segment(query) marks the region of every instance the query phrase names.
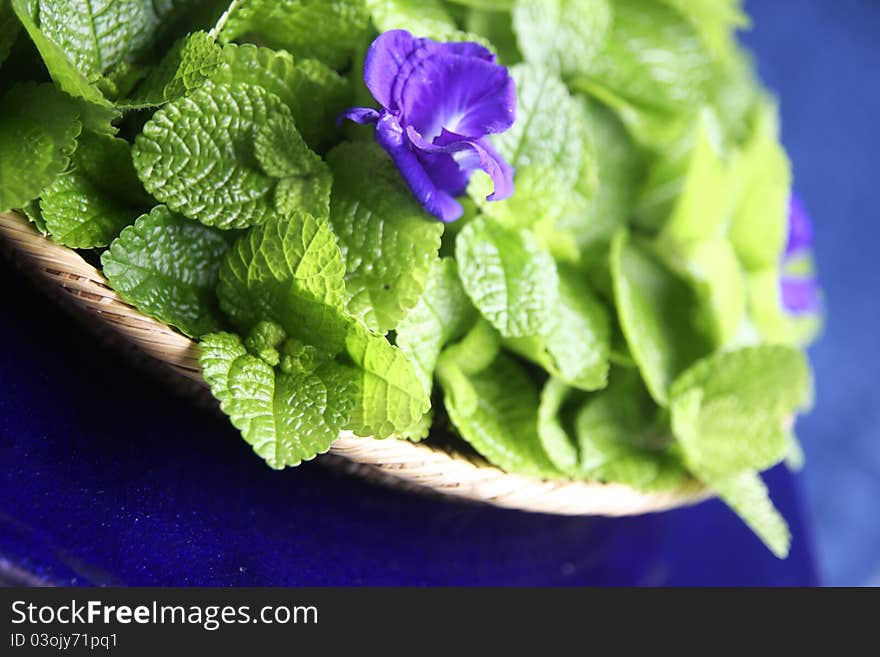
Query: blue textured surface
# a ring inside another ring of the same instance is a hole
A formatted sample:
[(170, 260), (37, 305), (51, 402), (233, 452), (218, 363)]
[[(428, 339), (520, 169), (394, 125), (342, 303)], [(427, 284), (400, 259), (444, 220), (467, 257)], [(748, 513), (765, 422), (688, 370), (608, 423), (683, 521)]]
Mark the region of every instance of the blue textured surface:
[[(701, 584), (802, 584), (814, 582), (808, 535), (792, 478), (780, 469), (769, 475), (773, 496), (792, 523), (796, 537), (791, 559), (779, 563), (718, 503), (645, 518), (615, 520), (558, 518), (491, 509), (397, 493), (334, 474), (314, 464), (279, 474), (266, 470), (225, 424), (173, 397), (97, 345), (28, 287), (17, 285), (0, 321), (0, 464), (0, 556), (38, 576), (59, 582), (153, 584), (431, 584), (648, 583)], [(825, 572), (830, 583), (866, 583), (880, 576), (880, 421), (875, 379), (880, 361), (874, 335), (880, 309), (875, 283), (880, 279), (878, 212), (874, 198), (880, 109), (880, 3), (870, 0), (766, 0), (746, 3), (756, 27), (744, 38), (757, 54), (760, 73), (781, 97), (784, 139), (793, 159), (797, 184), (816, 222), (818, 260), (831, 311), (827, 334), (813, 351), (819, 393), (816, 411), (798, 425), (808, 458), (805, 480)], [(96, 392), (108, 414), (93, 418), (90, 410)], [(119, 431), (133, 416), (141, 419), (127, 431)]]
[(880, 394), (877, 383), (880, 360), (876, 328), (880, 325), (880, 257), (880, 205), (877, 201), (880, 139), (880, 3), (875, 0), (757, 0), (746, 3), (755, 27), (744, 39), (756, 54), (760, 75), (781, 99), (783, 139), (793, 161), (796, 186), (814, 217), (819, 271), (828, 298), (829, 320), (825, 335), (812, 351), (819, 395), (813, 413), (800, 421), (798, 428), (808, 461), (805, 477), (807, 498), (815, 519), (820, 562), (830, 584), (880, 584)]

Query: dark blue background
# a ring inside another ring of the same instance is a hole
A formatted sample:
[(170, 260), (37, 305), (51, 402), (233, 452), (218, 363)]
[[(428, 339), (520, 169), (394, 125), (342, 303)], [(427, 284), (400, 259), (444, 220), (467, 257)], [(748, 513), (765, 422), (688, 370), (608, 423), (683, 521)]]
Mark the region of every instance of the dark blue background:
[(876, 0), (756, 0), (745, 3), (753, 17), (754, 29), (743, 37), (756, 54), (760, 75), (781, 99), (783, 139), (793, 162), (796, 186), (811, 211), (816, 225), (818, 266), (828, 300), (829, 316), (825, 337), (812, 349), (818, 396), (814, 413), (798, 422), (808, 461), (804, 477), (816, 528), (820, 560), (831, 584), (880, 584), (880, 394), (878, 390), (880, 305), (880, 222), (878, 154), (880, 147), (880, 3)]
[[(782, 469), (769, 475), (773, 496), (793, 525), (795, 541), (791, 559), (779, 563), (717, 502), (666, 514), (623, 520), (560, 518), (507, 511), (397, 493), (330, 472), (313, 463), (281, 474), (267, 470), (223, 421), (193, 409), (103, 349), (21, 280), (2, 270), (6, 303), (0, 322), (0, 565), (23, 579), (81, 583), (175, 584), (557, 584), (813, 584), (810, 526), (803, 522), (796, 485)], [(761, 75), (781, 96), (785, 142), (793, 159), (797, 185), (817, 221), (819, 263), (831, 313), (827, 334), (813, 351), (819, 395), (816, 411), (798, 425), (809, 458), (805, 480), (826, 579), (833, 583), (867, 583), (880, 572), (880, 524), (874, 502), (880, 498), (880, 446), (874, 377), (880, 361), (873, 337), (879, 303), (874, 288), (880, 269), (876, 256), (873, 149), (878, 146), (880, 3), (869, 0), (767, 0), (747, 3), (756, 27), (745, 39), (756, 51)]]

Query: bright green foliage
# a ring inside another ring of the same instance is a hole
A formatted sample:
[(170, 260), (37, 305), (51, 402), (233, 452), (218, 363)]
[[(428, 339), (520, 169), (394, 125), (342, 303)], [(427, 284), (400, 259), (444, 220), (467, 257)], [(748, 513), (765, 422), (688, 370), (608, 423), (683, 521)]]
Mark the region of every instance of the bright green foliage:
[(294, 214), (287, 218), (275, 218), (250, 230), (239, 238), (228, 252), (221, 267), (218, 291), (221, 308), (244, 334), (262, 320), (272, 320), (280, 324), (289, 335), (334, 354), (343, 348), (349, 320), (344, 315), (344, 265), (332, 232), (327, 224), (306, 214)]
[(177, 42), (141, 84), (133, 98), (123, 103), (136, 107), (141, 106), (156, 106), (178, 99), (202, 86), (217, 75), (223, 61), (223, 51), (205, 31), (196, 32)]
[(507, 471), (544, 478), (559, 478), (563, 476), (555, 467), (544, 451), (538, 433), (538, 396), (534, 386), (520, 366), (508, 356), (499, 355), (485, 370), (467, 375), (454, 363), (441, 356), (438, 371), (439, 379), (443, 387), (446, 409), (451, 420), (463, 438), (491, 463)]
[(158, 206), (123, 231), (101, 258), (104, 273), (113, 288), (125, 299), (146, 314), (178, 328), (187, 335), (197, 337), (219, 329), (220, 323), (215, 291), (220, 264), (229, 244), (224, 235), (218, 231), (175, 215), (163, 206)]
[(323, 160), (309, 148), (297, 131), (293, 122), (287, 115), (270, 116), (265, 123), (256, 127), (254, 135), (254, 155), (264, 172), (278, 180), (274, 195), (274, 206), (279, 215), (286, 216), (294, 212), (305, 212), (322, 219), (328, 216), (332, 180), (329, 169)]
[(273, 198), (278, 179), (267, 173), (260, 165), (254, 152), (257, 128), (265, 125), (270, 118), (292, 121), (288, 107), (275, 95), (260, 87), (246, 84), (224, 85), (208, 84), (186, 97), (168, 104), (155, 113), (135, 142), (133, 154), (136, 169), (147, 190), (171, 209), (207, 225), (225, 229), (240, 228), (264, 222), (277, 215)]
[(348, 428), (358, 435), (385, 438), (396, 432), (403, 433), (419, 422), (430, 407), (430, 401), (413, 366), (401, 350), (388, 342), (385, 337), (372, 333), (357, 322), (352, 322), (345, 340), (346, 354), (358, 368), (359, 395), (353, 407)]
[(738, 194), (729, 234), (743, 264), (751, 271), (777, 265), (784, 248), (787, 234), (788, 204), (791, 186), (791, 173), (788, 158), (779, 142), (776, 110), (774, 106), (765, 103), (758, 108), (754, 132), (733, 164)]
[[(426, 279), (439, 249), (443, 225), (426, 214), (404, 183), (390, 159), (377, 144), (347, 143), (335, 148), (327, 157), (334, 179), (330, 211), (330, 220), (345, 263), (347, 306), (349, 313), (363, 321), (369, 328), (383, 332), (393, 329), (411, 307), (416, 305), (424, 289)], [(364, 171), (370, 171), (370, 176), (363, 176)]]
[(48, 85), (25, 84), (13, 87), (0, 102), (0, 211), (24, 206), (39, 195), (68, 165), (81, 127), (75, 106), (67, 97)]
[(735, 30), (748, 27), (750, 23), (748, 16), (742, 10), (742, 0), (662, 0), (689, 18), (701, 36), (706, 45), (715, 57), (724, 61), (736, 56), (736, 47)]
[(53, 183), (43, 191), (40, 203), (41, 212), (52, 239), (67, 246), (78, 248), (91, 248), (105, 246), (152, 204), (144, 191), (133, 169), (130, 144), (122, 139), (87, 132), (81, 135), (71, 170), (57, 177)]
[(433, 376), (438, 357), (446, 344), (460, 336), (475, 323), (477, 315), (465, 293), (458, 276), (455, 260), (451, 258), (441, 258), (434, 261), (428, 276), (424, 290), (417, 304), (398, 325), (396, 331), (396, 344), (416, 367), (416, 371), (427, 393), (431, 393)]
[(588, 288), (584, 274), (566, 268), (559, 268), (558, 301), (540, 335), (529, 337), (508, 339), (507, 346), (540, 365), (551, 374), (572, 386), (585, 390), (595, 390), (605, 386), (608, 374), (610, 346), (610, 322), (606, 308)]
[(455, 252), (463, 287), (478, 310), (504, 337), (527, 337), (541, 335), (549, 323), (557, 301), (559, 280), (555, 264), (551, 256), (540, 248), (532, 233), (523, 229), (511, 228), (482, 215), (467, 224), (457, 236)]
[(713, 487), (721, 499), (728, 504), (777, 557), (784, 558), (788, 556), (791, 540), (791, 534), (786, 522), (770, 500), (767, 488), (758, 475), (750, 472), (745, 472), (729, 478), (712, 482)]
[(259, 85), (278, 96), (289, 106), (298, 130), (311, 148), (321, 148), (339, 136), (335, 124), (335, 117), (351, 103), (351, 91), (348, 81), (332, 69), (316, 60), (308, 59), (295, 60), (289, 53), (248, 44), (240, 45), (229, 44), (221, 50), (224, 64), (213, 79), (218, 83), (246, 83)]
[(609, 0), (517, 0), (513, 10), (513, 24), (518, 37), (519, 48), (527, 61), (545, 66), (566, 76), (587, 71), (597, 54), (603, 47), (612, 22), (612, 10)]
[(666, 405), (668, 401), (668, 389), (674, 379), (697, 359), (709, 353), (712, 347), (703, 329), (697, 323), (699, 309), (697, 297), (687, 282), (668, 268), (644, 245), (632, 239), (625, 233), (619, 233), (612, 245), (611, 266), (618, 316), (628, 345), (652, 396), (659, 404)]
[(507, 200), (499, 202), (483, 202), (491, 188), (488, 178), (482, 175), (474, 175), (468, 193), (480, 202), (484, 211), (498, 218), (505, 223), (528, 226), (548, 216), (557, 216), (565, 209), (572, 188), (580, 175), (585, 155), (586, 130), (584, 107), (571, 96), (557, 74), (547, 68), (521, 63), (510, 69), (517, 86), (517, 120), (509, 130), (492, 138), (497, 151), (515, 168), (516, 193)]
[(552, 463), (562, 472), (570, 476), (576, 475), (578, 460), (578, 446), (572, 438), (573, 433), (568, 428), (571, 413), (567, 411), (566, 406), (576, 391), (561, 380), (551, 377), (546, 382), (541, 393), (538, 414), (538, 433), (541, 444)]
[(686, 475), (680, 461), (667, 449), (668, 433), (658, 420), (656, 407), (651, 402), (650, 397), (635, 370), (614, 370), (608, 388), (590, 397), (578, 412), (574, 422), (579, 452), (579, 469), (582, 477), (620, 483), (642, 490), (654, 490), (675, 487)]
[[(761, 338), (767, 342), (802, 347), (809, 345), (821, 331), (823, 322), (822, 316), (814, 313), (802, 314), (789, 314), (783, 307), (781, 298), (780, 279), (783, 273), (780, 267), (774, 266), (748, 273), (747, 279), (748, 313)], [(806, 275), (812, 271), (813, 266), (810, 258), (806, 257), (804, 262)]]
[(213, 333), (204, 337), (201, 343), (201, 362), (207, 379), (223, 410), (257, 454), (272, 467), (278, 469), (296, 465), (328, 450), (346, 422), (355, 399), (357, 386), (355, 371), (332, 361), (326, 361), (311, 371), (289, 374), (276, 369), (258, 357), (246, 352), (238, 336), (227, 333)]
[(284, 48), (297, 57), (312, 57), (323, 61), (333, 68), (342, 68), (350, 58), (355, 44), (359, 43), (367, 28), (369, 17), (364, 0), (243, 0), (231, 14), (221, 34), (221, 39), (226, 42), (257, 32), (263, 43), (274, 48)]

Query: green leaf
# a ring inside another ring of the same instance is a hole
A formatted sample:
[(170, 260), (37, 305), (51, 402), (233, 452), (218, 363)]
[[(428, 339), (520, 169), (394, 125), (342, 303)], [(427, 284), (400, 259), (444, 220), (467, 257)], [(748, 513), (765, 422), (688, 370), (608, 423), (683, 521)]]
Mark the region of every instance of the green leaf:
[(684, 451), (687, 462), (693, 471), (710, 483), (747, 471), (766, 469), (782, 460), (789, 449), (790, 439), (786, 426), (795, 412), (809, 402), (811, 391), (809, 367), (804, 355), (796, 349), (777, 346), (760, 346), (719, 353), (698, 362), (680, 376), (670, 390), (673, 430)]
[(449, 417), (463, 438), (491, 463), (509, 472), (544, 478), (557, 479), (564, 477), (551, 462), (543, 448), (538, 433), (538, 397), (533, 383), (515, 360), (500, 354), (493, 363), (481, 372), (468, 375), (441, 356), (438, 374), (444, 393), (445, 404)]
[(737, 48), (735, 30), (739, 28), (747, 28), (750, 24), (749, 18), (742, 9), (742, 0), (662, 0), (690, 19), (706, 45), (717, 59), (726, 60), (735, 56)]
[(506, 337), (525, 337), (541, 335), (550, 320), (558, 297), (559, 279), (554, 261), (550, 255), (540, 249), (532, 233), (526, 230), (507, 227), (485, 216), (480, 216), (467, 224), (458, 235), (456, 241), (456, 258), (463, 287), (479, 311)]
[(3, 0), (0, 4), (0, 66), (5, 61), (9, 54), (11, 49), (17, 38), (21, 25), (14, 13), (11, 5), (8, 0)]
[(38, 5), (37, 0), (10, 0), (12, 8), (39, 52), (52, 79), (61, 90), (79, 100), (79, 110), (83, 124), (87, 127), (98, 132), (111, 134), (116, 131), (111, 124), (120, 114), (100, 91), (94, 81), (81, 72), (68, 57), (60, 46), (42, 32), (37, 23)]
[(443, 225), (425, 212), (409, 191), (392, 162), (380, 147), (373, 143), (346, 143), (335, 148), (327, 157), (334, 178), (330, 209), (330, 220), (339, 244), (346, 270), (346, 302), (349, 313), (360, 319), (370, 328), (383, 332), (394, 328), (410, 308), (416, 305), (423, 291), (428, 274), (439, 250)]
[[(513, 29), (512, 18), (509, 13), (485, 8), (477, 8), (475, 4), (473, 9), (469, 10), (465, 18), (464, 26), (468, 33), (482, 35), (491, 44), (491, 48), (497, 53), (498, 61), (503, 64), (509, 66), (522, 61), (522, 56), (519, 51), (516, 36)], [(488, 5), (491, 0), (486, 0)], [(508, 4), (513, 4), (511, 0)]]
[(430, 400), (422, 385), (416, 370), (401, 350), (391, 345), (383, 336), (372, 333), (358, 322), (351, 322), (345, 344), (348, 356), (358, 368), (360, 394), (352, 410), (348, 428), (358, 435), (385, 438), (394, 433), (404, 433), (420, 421), (430, 407)]
[(140, 107), (152, 107), (176, 100), (201, 87), (216, 75), (223, 62), (223, 52), (212, 37), (202, 30), (191, 34), (177, 42), (141, 84), (133, 98), (122, 103), (123, 106)]
[(49, 232), (39, 207), (39, 201), (36, 199), (24, 205), (20, 210), (24, 213), (27, 218), (42, 235), (48, 236)]
[(546, 382), (541, 393), (538, 412), (538, 434), (544, 450), (551, 461), (560, 471), (572, 476), (577, 470), (579, 454), (578, 446), (572, 438), (572, 434), (567, 428), (568, 414), (564, 408), (576, 390), (558, 379), (551, 377)]
[(265, 173), (279, 180), (275, 190), (274, 201), (276, 211), (283, 216), (297, 211), (308, 213), (322, 219), (328, 217), (332, 178), (328, 167), (320, 157), (309, 149), (290, 118), (282, 115), (271, 117), (263, 124), (257, 127), (254, 137), (254, 155)]
[(567, 268), (559, 268), (558, 302), (540, 336), (509, 339), (506, 343), (510, 348), (540, 365), (549, 373), (570, 385), (583, 390), (595, 390), (605, 386), (609, 367), (610, 341), (610, 320), (606, 309), (589, 288), (585, 276)]
[(527, 61), (544, 66), (565, 76), (586, 70), (603, 46), (612, 22), (612, 10), (608, 0), (518, 0), (513, 9), (513, 21), (520, 49)]
[(351, 90), (348, 81), (333, 70), (319, 61), (308, 59), (297, 61), (288, 53), (248, 44), (241, 45), (227, 44), (222, 51), (224, 64), (214, 77), (216, 83), (246, 83), (258, 85), (275, 94), (289, 106), (298, 130), (311, 148), (320, 148), (337, 139), (339, 134), (334, 122), (339, 113), (351, 105)]
[(350, 58), (355, 46), (366, 32), (369, 16), (364, 0), (335, 0), (329, 3), (325, 0), (243, 0), (230, 16), (221, 33), (221, 40), (228, 42), (253, 33), (259, 34), (261, 41), (272, 48), (284, 48), (295, 56), (312, 57), (323, 61), (333, 68), (341, 69)]
[(201, 362), (214, 394), (220, 402), (221, 408), (258, 455), (272, 467), (278, 469), (295, 465), (327, 451), (347, 421), (357, 391), (356, 376), (352, 370), (329, 360), (312, 372), (293, 375), (275, 370), (265, 362), (235, 346), (236, 336), (221, 333), (207, 335), (202, 341)]
[(107, 0), (99, 1), (39, 0), (38, 16), (40, 29), (45, 37), (57, 44), (79, 71), (88, 78), (99, 76), (132, 56), (149, 42), (156, 20), (151, 3), (143, 0)]
[(295, 214), (287, 218), (274, 218), (242, 235), (229, 250), (220, 269), (220, 280), (217, 291), (222, 309), (242, 332), (249, 332), (259, 321), (272, 320), (280, 324), (289, 335), (334, 354), (343, 349), (349, 321), (344, 315), (344, 265), (332, 232), (327, 224), (305, 214)]
[(731, 507), (773, 553), (776, 557), (783, 558), (788, 556), (791, 540), (790, 531), (784, 519), (776, 509), (769, 497), (768, 491), (758, 474), (746, 472), (727, 479), (712, 482), (713, 487), (724, 502)]
[(73, 161), (73, 169), (57, 177), (53, 183), (43, 191), (40, 204), (42, 214), (53, 240), (72, 248), (93, 248), (107, 245), (127, 226), (152, 204), (134, 173), (131, 158), (131, 149), (128, 142), (118, 138), (86, 132), (81, 135)]
[(0, 211), (23, 206), (35, 198), (68, 166), (81, 126), (74, 103), (50, 85), (23, 84), (14, 86), (0, 101)]
[(678, 12), (657, 0), (614, 0), (613, 23), (602, 53), (593, 59), (588, 75), (590, 79), (637, 107), (643, 109), (677, 113), (699, 106), (705, 98), (711, 59), (701, 39), (689, 21)]
[(673, 272), (645, 247), (629, 238), (626, 232), (621, 232), (614, 239), (611, 252), (611, 269), (618, 315), (628, 345), (652, 396), (659, 404), (665, 406), (668, 401), (668, 389), (674, 379), (697, 359), (711, 351), (711, 343), (698, 323), (700, 307), (694, 292), (687, 282)]
[(658, 411), (635, 370), (617, 369), (612, 373), (609, 388), (590, 397), (577, 413), (575, 427), (579, 450), (579, 468), (581, 477), (619, 483), (642, 490), (657, 490), (671, 488), (680, 484), (686, 475), (680, 460), (666, 448), (671, 439), (657, 419)]
[(570, 231), (586, 265), (606, 259), (612, 236), (631, 219), (644, 168), (643, 157), (619, 120), (610, 110), (592, 101), (588, 106), (588, 128), (596, 161), (584, 169), (591, 175), (581, 175), (576, 183), (575, 192), (585, 199), (584, 203), (572, 205), (557, 225), (557, 230), (561, 232)]
[(789, 160), (778, 140), (778, 127), (775, 107), (765, 102), (757, 111), (755, 131), (733, 164), (733, 175), (739, 186), (739, 190), (729, 231), (729, 235), (743, 264), (750, 270), (757, 270), (776, 265), (783, 251), (787, 235), (788, 204), (791, 187), (791, 173)]
[(457, 31), (455, 22), (440, 0), (366, 0), (366, 6), (379, 33), (397, 29), (404, 29), (419, 37), (427, 37), (439, 40), (446, 40)]
[(396, 344), (412, 362), (427, 394), (432, 392), (432, 381), (437, 360), (444, 346), (461, 335), (476, 322), (477, 315), (465, 293), (460, 282), (455, 261), (451, 258), (440, 258), (434, 261), (427, 278), (425, 288), (417, 304), (398, 325), (396, 331)]
[(146, 314), (178, 328), (192, 338), (220, 329), (220, 321), (215, 292), (220, 264), (228, 246), (226, 238), (218, 231), (175, 215), (163, 206), (157, 206), (147, 215), (140, 216), (134, 225), (124, 229), (101, 258), (104, 273), (113, 288), (126, 300)]
[(579, 177), (585, 156), (585, 142), (587, 138), (584, 106), (572, 97), (556, 74), (549, 69), (527, 64), (519, 64), (509, 69), (517, 88), (517, 121), (506, 132), (493, 136), (493, 143), (500, 154), (514, 167), (516, 192), (507, 200), (495, 202), (484, 201), (491, 188), (488, 177), (482, 174), (474, 176), (468, 190), (470, 195), (480, 203), (484, 212), (512, 225), (530, 225), (547, 216), (559, 216), (565, 208), (572, 188)]
[(244, 84), (228, 85), (207, 84), (186, 97), (170, 103), (155, 113), (135, 141), (133, 155), (135, 167), (147, 190), (171, 209), (207, 225), (225, 229), (246, 227), (264, 222), (277, 214), (272, 201), (277, 181), (260, 167), (254, 152), (254, 134), (271, 116), (292, 121), (288, 107), (276, 96), (257, 86)]

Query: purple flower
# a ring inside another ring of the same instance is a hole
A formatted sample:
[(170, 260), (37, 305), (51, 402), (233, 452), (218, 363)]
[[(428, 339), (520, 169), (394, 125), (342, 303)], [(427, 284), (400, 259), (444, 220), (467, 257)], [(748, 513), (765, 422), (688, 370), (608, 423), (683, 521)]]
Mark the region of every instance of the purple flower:
[(815, 276), (809, 271), (805, 273), (802, 267), (797, 267), (798, 262), (810, 257), (813, 240), (813, 230), (811, 221), (805, 207), (797, 195), (792, 192), (789, 205), (788, 238), (782, 260), (782, 275), (780, 281), (782, 304), (786, 311), (792, 315), (815, 314), (821, 310), (821, 303), (819, 287)]
[(513, 169), (494, 149), (487, 136), (508, 130), (515, 120), (515, 84), (505, 67), (497, 64), (492, 53), (477, 43), (441, 43), (425, 38), (415, 38), (405, 30), (392, 30), (378, 36), (367, 51), (364, 67), (365, 84), (382, 109), (355, 107), (339, 116), (363, 124), (376, 124), (376, 140), (391, 156), (411, 190), (426, 210), (446, 223), (462, 216), (463, 208), (455, 198), (464, 192), (471, 175), (477, 168), (485, 171), (493, 179), (494, 191), (487, 200), (502, 200), (513, 194)]

